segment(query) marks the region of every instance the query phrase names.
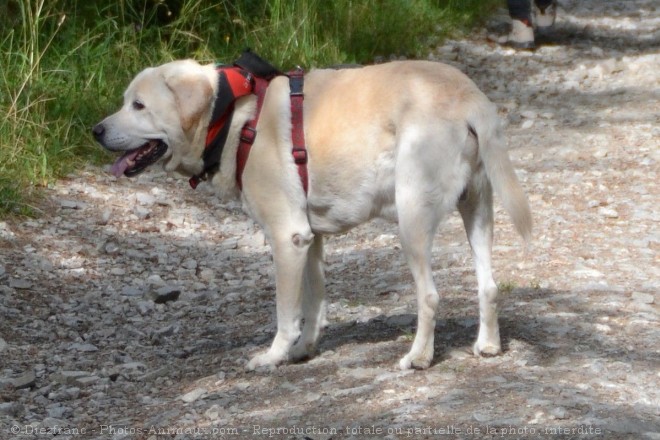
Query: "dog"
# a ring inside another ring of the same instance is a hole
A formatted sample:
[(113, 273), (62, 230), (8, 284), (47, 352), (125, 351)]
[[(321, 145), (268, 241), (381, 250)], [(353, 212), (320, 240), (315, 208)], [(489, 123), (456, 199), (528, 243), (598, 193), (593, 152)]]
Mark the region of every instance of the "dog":
[[(494, 190), (522, 238), (530, 240), (533, 216), (508, 156), (502, 127), (495, 106), (468, 77), (454, 67), (432, 61), (399, 61), (356, 68), (314, 69), (304, 75), (303, 130), (308, 158), (306, 165), (308, 189), (306, 193), (292, 153), (292, 114), (289, 77), (276, 74), (270, 81), (260, 104), (254, 94), (238, 97), (233, 104), (220, 160), (206, 176), (222, 198), (239, 197), (247, 213), (261, 226), (272, 249), (275, 267), (277, 332), (269, 349), (253, 357), (246, 366), (250, 370), (313, 357), (325, 318), (323, 236), (342, 233), (375, 217), (398, 222), (400, 242), (414, 279), (418, 308), (416, 335), (409, 352), (398, 362), (401, 369), (428, 368), (433, 360), (435, 317), (439, 302), (431, 265), (432, 238), (441, 220), (457, 208), (461, 214), (473, 255), (478, 283), (479, 329), (473, 348), (475, 355), (495, 355), (501, 352), (497, 304), (498, 290), (491, 271)], [(218, 97), (225, 92), (217, 66), (184, 59), (144, 70), (133, 79), (124, 94), (124, 106), (92, 128), (97, 141), (108, 150), (125, 153), (113, 166), (114, 174), (130, 176), (155, 163), (191, 175), (205, 174), (205, 145)], [(238, 184), (236, 155), (244, 125), (254, 117), (261, 105), (255, 138)]]

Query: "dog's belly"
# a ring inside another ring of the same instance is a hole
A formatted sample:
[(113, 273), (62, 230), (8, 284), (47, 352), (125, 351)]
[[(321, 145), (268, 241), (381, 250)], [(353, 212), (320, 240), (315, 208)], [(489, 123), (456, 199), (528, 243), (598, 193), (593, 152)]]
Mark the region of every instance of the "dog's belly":
[[(308, 205), (309, 209), (309, 220), (313, 232), (321, 234), (336, 234), (343, 233), (373, 218), (380, 218), (395, 222), (397, 221), (397, 215), (394, 203), (379, 203), (373, 199), (370, 204), (363, 201), (354, 200), (350, 200), (330, 206), (326, 204)], [(367, 205), (370, 209), (364, 209)]]
[(382, 218), (394, 222), (398, 221), (395, 203), (395, 162), (392, 150), (383, 152), (366, 168), (347, 167), (349, 169), (334, 170), (334, 173), (319, 173), (322, 177), (312, 180), (313, 184), (308, 200), (308, 215), (311, 227), (315, 233), (328, 234), (343, 233), (373, 218)]

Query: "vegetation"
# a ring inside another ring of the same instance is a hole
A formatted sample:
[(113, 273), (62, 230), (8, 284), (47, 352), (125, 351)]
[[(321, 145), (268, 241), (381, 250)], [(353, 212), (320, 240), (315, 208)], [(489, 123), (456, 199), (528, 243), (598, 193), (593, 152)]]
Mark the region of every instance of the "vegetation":
[(89, 2), (73, 0), (0, 0), (0, 216), (36, 214), (33, 204), (41, 189), (57, 178), (86, 164), (108, 160), (90, 137), (90, 127), (103, 116), (118, 107), (123, 89), (134, 75), (144, 67), (179, 58), (190, 57), (203, 61), (233, 61), (247, 46), (284, 70), (299, 64), (304, 67), (344, 63), (372, 63), (376, 57), (388, 58), (392, 56), (422, 57), (446, 35), (467, 29), (492, 10), (499, 0), (224, 0), (212, 2), (199, 0), (128, 0)]

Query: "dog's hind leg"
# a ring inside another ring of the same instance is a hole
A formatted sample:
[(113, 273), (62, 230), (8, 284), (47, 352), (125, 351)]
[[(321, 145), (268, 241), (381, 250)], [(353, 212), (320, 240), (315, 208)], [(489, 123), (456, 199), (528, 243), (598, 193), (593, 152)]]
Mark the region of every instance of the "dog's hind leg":
[(304, 323), (302, 333), (298, 341), (292, 348), (290, 358), (294, 361), (299, 361), (310, 357), (314, 354), (321, 329), (325, 324), (325, 306), (324, 302), (325, 292), (325, 282), (323, 264), (323, 235), (315, 235), (314, 240), (308, 251), (307, 262), (303, 279), (303, 295), (302, 302)]
[(400, 238), (403, 250), (415, 282), (418, 309), (417, 331), (410, 351), (400, 360), (399, 365), (401, 369), (419, 368), (423, 369), (429, 367), (433, 358), (434, 346), (435, 315), (439, 304), (439, 298), (432, 275), (431, 258), (432, 242), (438, 223), (444, 214), (439, 206), (428, 198), (435, 198), (426, 189), (421, 187), (418, 181), (405, 176), (414, 176), (420, 169), (405, 169), (421, 166), (410, 160), (401, 160), (397, 165), (396, 203)]
[(406, 257), (415, 282), (418, 308), (417, 330), (410, 352), (400, 360), (399, 365), (402, 369), (429, 367), (433, 359), (434, 347), (435, 314), (439, 305), (439, 298), (433, 278), (431, 263), (431, 254), (434, 235), (440, 221), (455, 209), (456, 203), (468, 180), (470, 165), (464, 158), (463, 147), (467, 134), (466, 130), (450, 121), (436, 120), (433, 125), (412, 124), (410, 128), (403, 130), (399, 139), (395, 175), (395, 197), (402, 249)]
[(499, 332), (497, 302), (498, 290), (492, 275), (491, 260), (491, 255), (493, 231), (493, 201), (491, 185), (484, 172), (480, 171), (473, 176), (471, 183), (467, 190), (467, 197), (463, 200), (458, 205), (472, 250), (478, 283), (479, 311), (480, 320), (478, 337), (473, 347), (474, 355), (495, 355), (501, 352), (501, 345)]
[[(400, 360), (399, 365), (401, 369), (419, 368), (423, 369), (429, 367), (433, 358), (434, 344), (435, 316), (439, 302), (439, 297), (432, 277), (431, 258), (431, 250), (433, 238), (437, 225), (436, 214), (429, 211), (429, 205), (418, 200), (414, 202), (410, 203), (405, 209), (398, 210), (399, 214), (400, 236), (403, 250), (405, 254), (415, 282), (418, 307), (418, 317), (416, 334), (410, 352)], [(399, 191), (397, 191), (397, 203), (399, 199)]]

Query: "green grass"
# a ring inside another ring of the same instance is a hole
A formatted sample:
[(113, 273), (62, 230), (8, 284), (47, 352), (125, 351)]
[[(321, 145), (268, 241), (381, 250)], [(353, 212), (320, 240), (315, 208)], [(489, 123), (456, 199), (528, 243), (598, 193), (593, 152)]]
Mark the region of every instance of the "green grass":
[(0, 217), (38, 214), (38, 199), (41, 189), (60, 177), (88, 164), (110, 160), (89, 135), (91, 126), (119, 106), (122, 91), (133, 76), (146, 66), (188, 57), (204, 61), (233, 61), (247, 46), (284, 70), (300, 65), (306, 68), (343, 63), (369, 63), (392, 56), (423, 57), (447, 35), (469, 29), (502, 1), (497, 0), (228, 0), (211, 2), (199, 0), (122, 0), (111, 2), (83, 2), (75, 0), (0, 0)]
[(510, 295), (514, 290), (514, 289), (518, 288), (517, 284), (513, 281), (503, 281), (498, 284), (498, 289), (500, 294), (503, 295)]

